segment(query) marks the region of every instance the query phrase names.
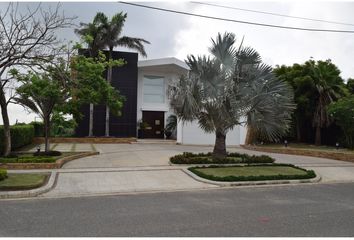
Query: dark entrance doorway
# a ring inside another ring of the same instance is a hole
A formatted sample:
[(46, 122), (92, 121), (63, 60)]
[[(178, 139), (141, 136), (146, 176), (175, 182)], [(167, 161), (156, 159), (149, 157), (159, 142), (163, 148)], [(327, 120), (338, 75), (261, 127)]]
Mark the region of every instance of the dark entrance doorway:
[(142, 119), (146, 124), (147, 122), (148, 126), (143, 132), (144, 138), (159, 138), (163, 139), (164, 137), (164, 112), (160, 111), (143, 111), (143, 115)]

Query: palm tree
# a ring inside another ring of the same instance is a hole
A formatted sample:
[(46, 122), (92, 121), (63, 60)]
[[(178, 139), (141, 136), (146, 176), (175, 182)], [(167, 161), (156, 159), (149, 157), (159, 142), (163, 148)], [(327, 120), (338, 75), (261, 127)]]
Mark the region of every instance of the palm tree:
[(316, 63), (312, 59), (305, 64), (309, 64), (312, 70), (312, 76), (317, 94), (316, 99), (316, 106), (315, 111), (313, 116), (313, 120), (312, 125), (316, 128), (315, 139), (315, 145), (321, 145), (321, 129), (330, 125), (331, 119), (327, 111), (328, 106), (335, 101), (345, 94), (344, 85), (343, 81), (339, 75), (340, 73), (339, 69), (329, 60), (323, 61), (319, 61)]
[[(88, 47), (89, 56), (95, 58), (98, 56), (98, 52), (105, 47), (102, 36), (103, 36), (103, 29), (98, 20), (99, 20), (98, 16), (96, 16), (93, 21), (92, 23), (80, 23), (81, 28), (79, 29), (75, 29), (75, 31), (87, 45)], [(93, 137), (93, 116), (94, 106), (91, 102), (90, 104), (89, 117), (89, 137)]]
[(216, 137), (213, 153), (214, 158), (224, 158), (226, 154), (226, 134), (237, 125), (243, 124), (254, 129), (263, 136), (273, 140), (279, 139), (288, 128), (291, 112), (294, 107), (292, 100), (293, 95), (291, 89), (286, 83), (279, 80), (272, 74), (272, 68), (262, 63), (259, 55), (254, 49), (240, 45), (237, 49), (235, 45), (235, 35), (227, 32), (223, 36), (219, 33), (216, 39), (212, 41), (212, 45), (209, 49), (211, 56), (188, 56), (186, 62), (190, 68), (190, 73), (188, 77), (182, 76), (177, 84), (170, 88), (171, 106), (182, 121), (198, 121), (199, 126), (207, 133), (215, 133)]
[[(127, 18), (127, 14), (122, 12), (116, 14), (109, 20), (107, 16), (103, 12), (98, 12), (95, 18), (99, 24), (100, 28), (102, 28), (102, 39), (104, 46), (108, 48), (109, 59), (111, 61), (114, 47), (119, 46), (125, 47), (137, 50), (142, 56), (146, 57), (147, 55), (143, 43), (149, 44), (149, 42), (141, 38), (134, 38), (125, 36), (121, 36), (122, 29), (123, 29), (126, 18)], [(109, 137), (109, 108), (107, 105), (106, 111), (105, 135)], [(111, 83), (112, 79), (112, 67), (110, 66), (107, 73), (107, 82)]]

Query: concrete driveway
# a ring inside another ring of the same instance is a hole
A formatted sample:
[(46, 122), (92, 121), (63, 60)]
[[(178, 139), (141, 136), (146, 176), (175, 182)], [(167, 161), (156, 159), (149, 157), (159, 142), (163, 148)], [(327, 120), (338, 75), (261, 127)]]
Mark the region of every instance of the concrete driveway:
[[(169, 157), (184, 152), (208, 152), (212, 151), (212, 146), (190, 146), (170, 144), (159, 144), (138, 143), (134, 144), (57, 144), (53, 146), (53, 150), (70, 151), (78, 151), (97, 150), (101, 154), (72, 161), (64, 165), (62, 169), (56, 170), (59, 174), (55, 188), (51, 191), (41, 196), (46, 197), (56, 197), (86, 195), (109, 194), (133, 192), (167, 191), (216, 188), (219, 186), (199, 182), (195, 180), (182, 171), (181, 166), (169, 166)], [(257, 152), (234, 147), (236, 148), (227, 148), (231, 152), (238, 152), (257, 155), (266, 154), (275, 158), (277, 163), (289, 163), (309, 169), (315, 170), (322, 178), (322, 182), (354, 182), (354, 163), (311, 157)]]

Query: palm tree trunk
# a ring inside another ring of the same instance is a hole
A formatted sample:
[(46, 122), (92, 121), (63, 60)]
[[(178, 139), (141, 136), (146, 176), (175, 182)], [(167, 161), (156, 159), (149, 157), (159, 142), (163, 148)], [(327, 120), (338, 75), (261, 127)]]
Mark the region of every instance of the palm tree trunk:
[(315, 141), (315, 145), (319, 146), (320, 144), (321, 146), (321, 127), (319, 126), (317, 126), (316, 129)]
[(227, 156), (226, 147), (226, 135), (224, 134), (220, 131), (216, 131), (216, 136), (215, 143), (213, 151), (213, 158), (218, 159), (222, 159), (226, 157)]
[(3, 121), (4, 133), (4, 145), (3, 154), (4, 156), (8, 156), (11, 152), (11, 138), (10, 125), (8, 113), (7, 108), (7, 103), (3, 90), (0, 90), (0, 104), (2, 117)]
[(255, 139), (255, 132), (253, 128), (249, 127), (247, 127), (247, 132), (245, 141), (245, 145), (249, 145), (254, 143)]
[[(105, 125), (105, 135), (107, 138), (110, 134), (109, 128), (110, 116), (110, 110), (108, 106), (106, 106), (106, 110)], [(107, 78), (107, 82), (110, 84), (112, 80), (112, 66), (110, 66), (108, 67)], [(112, 56), (113, 48), (110, 48), (109, 51), (109, 60), (113, 59), (112, 58)]]
[(89, 118), (89, 137), (92, 137), (93, 135), (93, 115), (94, 107), (92, 103), (90, 103)]
[(45, 116), (43, 120), (44, 120), (45, 138), (45, 152), (49, 152), (50, 148), (50, 144), (49, 140), (50, 134), (50, 116)]

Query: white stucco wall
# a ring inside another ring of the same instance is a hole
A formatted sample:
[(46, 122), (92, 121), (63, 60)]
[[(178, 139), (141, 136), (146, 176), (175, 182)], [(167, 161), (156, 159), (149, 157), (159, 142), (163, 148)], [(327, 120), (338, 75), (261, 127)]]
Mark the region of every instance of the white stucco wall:
[[(168, 86), (179, 79), (180, 75), (176, 73), (168, 73), (159, 71), (145, 70), (139, 69), (138, 76), (138, 87), (137, 92), (138, 90), (137, 97), (138, 95), (137, 102), (137, 121), (141, 119), (142, 119), (142, 111), (161, 111), (165, 112), (165, 127), (166, 125), (166, 121), (169, 115), (173, 114), (173, 112), (169, 104), (169, 99), (167, 94), (168, 88)], [(144, 89), (143, 90), (144, 83), (143, 82), (144, 76), (159, 76), (164, 78), (165, 92), (164, 103), (147, 103), (143, 101)]]
[[(195, 121), (191, 123), (189, 122), (183, 123), (180, 121), (178, 125), (177, 138), (177, 142), (180, 144), (206, 145), (214, 145), (215, 141), (215, 135), (213, 132), (212, 134), (206, 133), (199, 127), (197, 122)], [(240, 126), (236, 126), (233, 130), (227, 133), (226, 140), (226, 145), (230, 146), (234, 146), (239, 145), (244, 143), (244, 127)]]

